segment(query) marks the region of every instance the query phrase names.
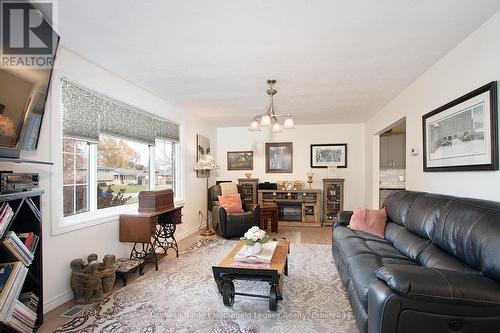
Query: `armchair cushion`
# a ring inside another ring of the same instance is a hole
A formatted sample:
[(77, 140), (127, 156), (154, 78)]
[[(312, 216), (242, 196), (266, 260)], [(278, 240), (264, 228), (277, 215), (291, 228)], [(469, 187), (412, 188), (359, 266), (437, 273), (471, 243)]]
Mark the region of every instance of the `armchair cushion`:
[(241, 198), (239, 194), (235, 194), (233, 195), (226, 195), (218, 196), (218, 200), (221, 207), (225, 209), (227, 213), (231, 214), (234, 213), (242, 213), (243, 211)]
[(389, 287), (395, 292), (403, 296), (426, 301), (452, 303), (452, 302), (470, 305), (493, 306), (500, 306), (500, 285), (496, 282), (479, 274), (469, 273), (412, 265), (386, 265), (376, 270), (376, 276), (380, 279), (386, 282)]

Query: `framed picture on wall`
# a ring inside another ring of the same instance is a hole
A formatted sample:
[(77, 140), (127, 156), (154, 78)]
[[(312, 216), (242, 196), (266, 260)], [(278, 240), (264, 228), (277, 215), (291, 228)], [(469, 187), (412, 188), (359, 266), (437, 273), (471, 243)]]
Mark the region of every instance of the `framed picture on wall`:
[(423, 168), (425, 172), (436, 171), (467, 171), (498, 170), (498, 134), (497, 97), (497, 82), (494, 81), (452, 101), (422, 116), (423, 138)]
[(253, 151), (234, 151), (232, 152), (227, 152), (227, 170), (253, 170)]
[(310, 164), (311, 168), (326, 168), (329, 166), (335, 166), (338, 168), (347, 168), (347, 144), (343, 143), (344, 144), (311, 144), (310, 149)]
[(293, 173), (293, 142), (283, 142), (281, 143), (266, 143), (265, 149), (265, 153), (266, 173)]
[[(198, 134), (197, 133), (197, 138), (196, 142), (197, 146), (196, 152), (197, 150), (197, 156), (196, 161), (198, 161), (201, 156), (206, 154), (210, 154), (210, 139), (202, 135)], [(205, 177), (203, 173), (199, 171), (196, 171), (197, 177), (198, 178), (203, 178)]]

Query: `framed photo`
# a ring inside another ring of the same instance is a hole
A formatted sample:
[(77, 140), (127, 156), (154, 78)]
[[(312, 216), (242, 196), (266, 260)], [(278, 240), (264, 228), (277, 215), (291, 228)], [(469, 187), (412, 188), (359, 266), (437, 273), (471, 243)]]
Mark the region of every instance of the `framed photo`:
[[(196, 142), (197, 146), (197, 150), (196, 148), (197, 154), (196, 161), (198, 161), (201, 156), (206, 154), (210, 154), (210, 139), (202, 135), (198, 134), (197, 133), (197, 138)], [(196, 170), (197, 178), (204, 178), (206, 177), (203, 172), (197, 171)]]
[(494, 81), (467, 94), (433, 111), (426, 114), (422, 117), (423, 137), (423, 168), (425, 172), (436, 171), (465, 171), (498, 170), (498, 143), (497, 92), (497, 83)]
[(293, 142), (284, 142), (282, 143), (266, 143), (265, 152), (266, 173), (293, 173)]
[(329, 166), (335, 166), (338, 168), (347, 168), (347, 144), (312, 144), (310, 150), (310, 164), (311, 168), (326, 168)]
[(253, 170), (253, 151), (235, 151), (233, 152), (227, 152), (227, 170)]

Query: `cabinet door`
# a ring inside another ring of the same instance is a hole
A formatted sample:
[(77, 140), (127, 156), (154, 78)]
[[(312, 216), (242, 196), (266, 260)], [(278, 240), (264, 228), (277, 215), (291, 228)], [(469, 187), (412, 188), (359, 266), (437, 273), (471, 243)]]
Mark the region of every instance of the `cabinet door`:
[(380, 136), (380, 168), (387, 168), (391, 167), (390, 158), (390, 136), (385, 135), (387, 136)]
[(395, 168), (404, 168), (406, 164), (406, 149), (405, 134), (395, 134), (390, 136), (390, 154), (391, 166)]

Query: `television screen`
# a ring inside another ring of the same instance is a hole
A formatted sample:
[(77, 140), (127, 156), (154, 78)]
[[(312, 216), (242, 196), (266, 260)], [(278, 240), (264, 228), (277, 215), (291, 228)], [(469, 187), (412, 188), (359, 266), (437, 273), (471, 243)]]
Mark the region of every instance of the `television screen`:
[[(9, 31), (10, 40), (2, 40), (0, 76), (0, 155), (4, 155), (2, 148), (10, 148), (16, 150), (32, 150), (36, 149), (49, 87), (51, 74), (59, 37), (29, 2), (15, 2), (16, 7), (12, 7), (12, 12), (23, 10), (29, 12), (31, 20), (36, 15), (34, 24), (30, 21), (31, 26), (38, 24), (37, 28), (28, 31), (31, 37), (39, 34), (39, 39), (43, 44), (49, 35), (51, 45), (47, 46), (48, 52), (37, 48), (37, 52), (43, 53), (37, 58), (30, 50), (29, 45), (19, 45), (17, 31)], [(41, 66), (38, 66), (40, 58), (43, 60), (50, 59)], [(3, 13), (9, 13), (9, 7), (2, 7)], [(18, 16), (7, 17), (12, 21), (19, 20)], [(38, 64), (29, 64), (30, 59), (36, 59)], [(26, 29), (20, 29), (19, 34), (25, 33)], [(10, 22), (10, 26), (14, 27), (17, 25)], [(9, 42), (16, 47), (10, 47)]]

